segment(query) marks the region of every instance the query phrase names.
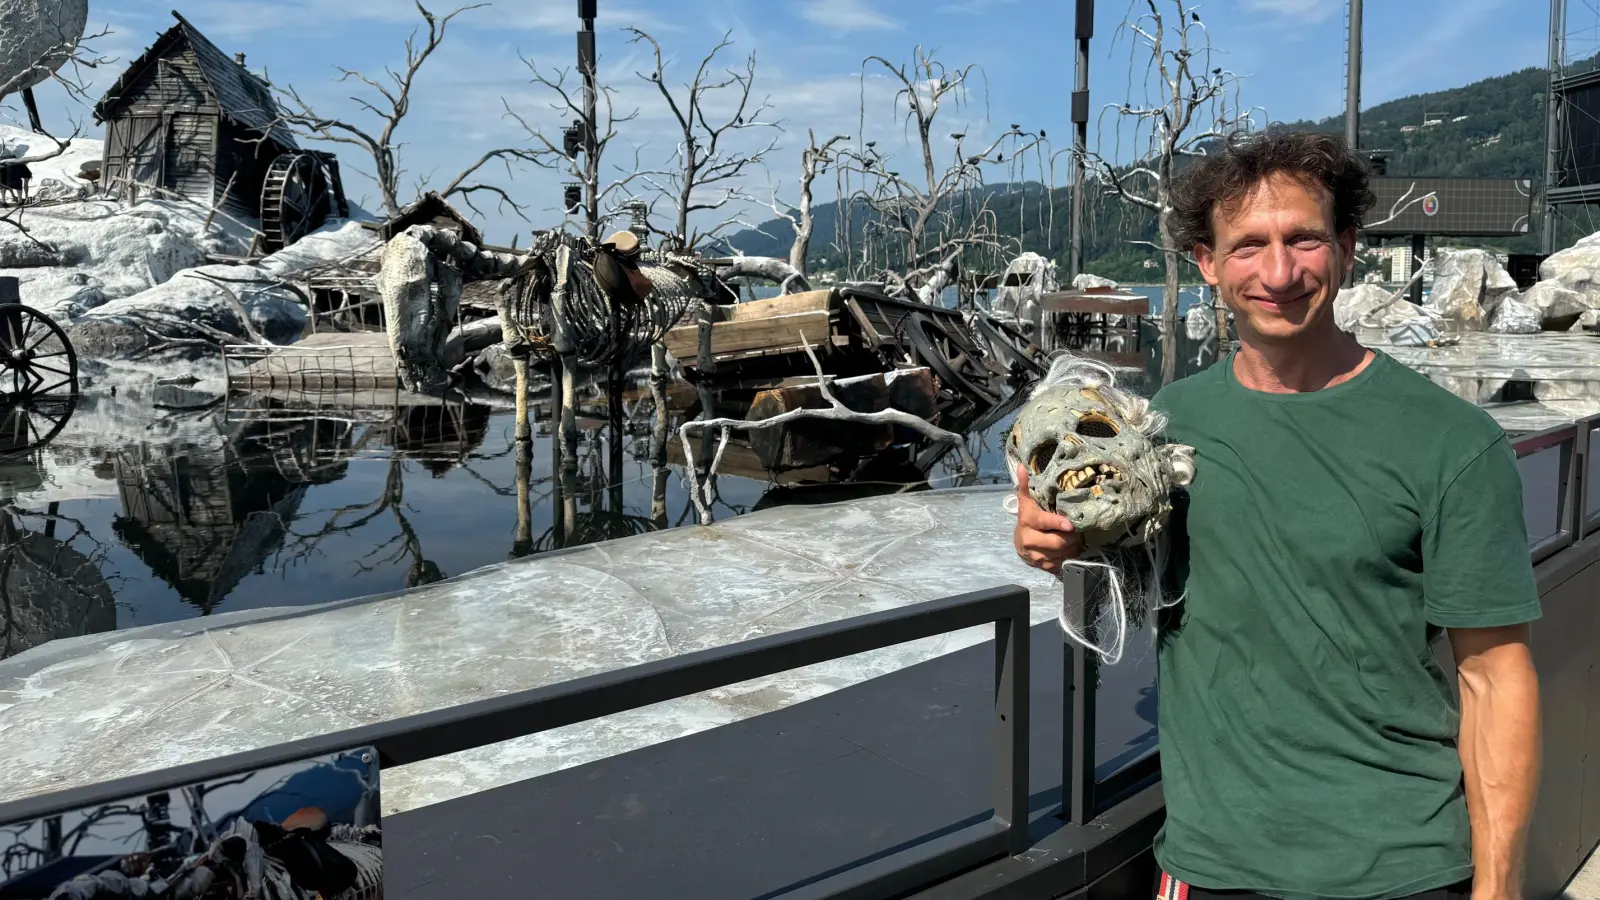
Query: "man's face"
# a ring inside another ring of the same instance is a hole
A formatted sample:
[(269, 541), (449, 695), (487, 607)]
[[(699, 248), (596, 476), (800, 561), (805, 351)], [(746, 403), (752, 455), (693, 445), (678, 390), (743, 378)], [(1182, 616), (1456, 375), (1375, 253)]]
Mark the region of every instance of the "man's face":
[(1213, 246), (1195, 245), (1194, 254), (1203, 276), (1233, 312), (1242, 339), (1272, 343), (1293, 342), (1332, 326), (1332, 306), (1343, 278), (1352, 263), (1356, 230), (1335, 233), (1332, 196), (1319, 185), (1308, 186), (1287, 175), (1275, 174), (1262, 181), (1237, 209), (1225, 212), (1219, 207), (1212, 212)]

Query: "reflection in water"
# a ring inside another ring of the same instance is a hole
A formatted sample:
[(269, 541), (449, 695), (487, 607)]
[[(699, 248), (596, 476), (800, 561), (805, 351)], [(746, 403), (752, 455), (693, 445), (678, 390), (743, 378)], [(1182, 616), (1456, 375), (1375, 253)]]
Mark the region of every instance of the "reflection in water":
[(292, 520), (305, 495), (306, 484), (293, 482), (276, 468), (247, 464), (235, 456), (231, 445), (224, 445), (220, 452), (197, 451), (167, 456), (153, 454), (148, 446), (115, 453), (114, 462), (122, 511), (113, 521), (113, 532), (151, 571), (175, 589), (181, 597), (208, 615), (248, 574), (260, 572), (265, 561), (282, 543), (285, 522)]
[[(11, 454), (0, 453), (0, 655), (10, 655), (55, 638), (243, 609), (320, 603), (425, 584), (512, 558), (694, 522), (676, 426), (699, 412), (701, 397), (692, 387), (668, 386), (665, 415), (660, 418), (648, 383), (631, 384), (614, 408), (603, 386), (587, 378), (574, 401), (579, 449), (571, 467), (557, 466), (550, 399), (541, 389), (532, 408), (533, 441), (517, 446), (511, 408), (368, 392), (335, 399), (282, 395), (203, 396), (177, 410), (136, 386), (84, 395), (67, 415), (4, 419), (19, 438)], [(730, 444), (711, 487), (715, 519), (785, 504), (816, 503), (956, 484), (957, 453), (907, 437), (823, 435), (801, 431), (804, 445), (757, 448), (748, 439)], [(944, 409), (940, 426), (965, 434), (983, 483), (1009, 483), (999, 445), (1016, 402), (985, 410)], [(730, 389), (712, 398), (718, 414), (743, 415), (754, 392)], [(776, 453), (795, 464), (773, 471), (762, 461)], [(45, 447), (29, 446), (52, 429), (60, 432)], [(813, 452), (826, 443), (839, 453)]]
[(62, 430), (76, 406), (73, 397), (11, 401), (0, 417), (0, 658), (55, 640), (116, 629), (117, 619), (112, 591), (102, 570), (106, 548), (90, 534), (84, 524), (61, 514), (57, 502), (36, 513), (20, 507), (13, 501), (20, 494), (43, 485), (41, 447)]

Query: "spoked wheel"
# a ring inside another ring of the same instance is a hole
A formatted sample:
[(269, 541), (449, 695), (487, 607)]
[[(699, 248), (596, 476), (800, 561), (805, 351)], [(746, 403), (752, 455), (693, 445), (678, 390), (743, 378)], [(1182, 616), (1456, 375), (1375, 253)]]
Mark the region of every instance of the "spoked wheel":
[(275, 159), (269, 167), (264, 183), (261, 205), (263, 229), (269, 250), (283, 249), (319, 228), (327, 220), (330, 197), (327, 180), (320, 161), (309, 153), (286, 153)]
[(13, 402), (18, 399), (53, 398), (76, 395), (78, 387), (75, 353), (64, 331), (50, 318), (37, 310), (20, 304), (0, 304), (0, 402)]
[(72, 415), (77, 401), (76, 394), (0, 398), (0, 459), (16, 456), (46, 445), (58, 435)]
[(942, 323), (922, 313), (914, 313), (904, 325), (908, 337), (920, 360), (938, 376), (945, 387), (969, 400), (991, 405), (998, 403), (1000, 398), (987, 387), (991, 372), (985, 360), (974, 355), (960, 342), (953, 337)]
[(976, 322), (976, 331), (983, 336), (996, 354), (1010, 360), (1026, 372), (1037, 376), (1045, 374), (1049, 365), (1044, 353), (1019, 330), (1004, 322), (989, 316), (979, 316)]

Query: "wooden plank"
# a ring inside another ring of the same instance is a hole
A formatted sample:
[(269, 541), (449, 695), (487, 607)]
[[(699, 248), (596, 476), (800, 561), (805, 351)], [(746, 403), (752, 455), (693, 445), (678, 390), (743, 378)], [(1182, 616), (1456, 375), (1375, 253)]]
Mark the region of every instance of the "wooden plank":
[(718, 307), (720, 321), (737, 322), (760, 318), (768, 318), (781, 315), (831, 309), (832, 290), (816, 290), (768, 299)]
[(1057, 292), (1044, 294), (1041, 299), (1042, 309), (1053, 312), (1088, 313), (1145, 316), (1150, 315), (1150, 300), (1144, 296), (1120, 295), (1091, 295), (1078, 292)]
[[(832, 315), (826, 310), (783, 314), (755, 320), (719, 322), (712, 325), (712, 352), (715, 357), (747, 351), (800, 345), (800, 335), (815, 347), (828, 343)], [(691, 362), (697, 357), (699, 343), (698, 324), (691, 324), (672, 329), (665, 337), (666, 348), (680, 361)]]

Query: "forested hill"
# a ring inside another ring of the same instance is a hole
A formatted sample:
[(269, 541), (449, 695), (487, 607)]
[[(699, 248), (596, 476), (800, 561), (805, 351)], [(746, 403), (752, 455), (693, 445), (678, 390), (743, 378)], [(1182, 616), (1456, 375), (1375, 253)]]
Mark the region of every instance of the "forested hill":
[[(1542, 178), (1544, 163), (1546, 70), (1531, 68), (1445, 91), (1407, 96), (1363, 111), (1360, 143), (1363, 149), (1386, 151), (1389, 175)], [(1154, 239), (1155, 221), (1146, 213), (1109, 198), (1090, 204), (1085, 239), (1088, 270), (1126, 282), (1153, 281), (1161, 278), (1154, 251), (1128, 242)], [(1035, 184), (1022, 191), (1011, 185), (989, 186), (990, 204), (1006, 236), (1021, 236), (1023, 247), (1055, 259), (1065, 267), (1069, 191), (1061, 187), (1050, 192), (1055, 211), (1054, 228), (1038, 214), (1044, 189)], [(728, 243), (747, 254), (787, 257), (794, 231), (786, 220), (774, 219), (731, 236)], [(836, 263), (831, 243), (836, 239), (837, 203), (830, 202), (817, 205), (810, 263), (817, 270), (833, 269)], [(1273, 127), (1312, 129), (1343, 133), (1343, 113), (1317, 121), (1274, 123)], [(1481, 241), (1481, 245), (1521, 251), (1537, 250), (1537, 223), (1528, 235), (1512, 239)], [(859, 229), (860, 214), (852, 217)]]

